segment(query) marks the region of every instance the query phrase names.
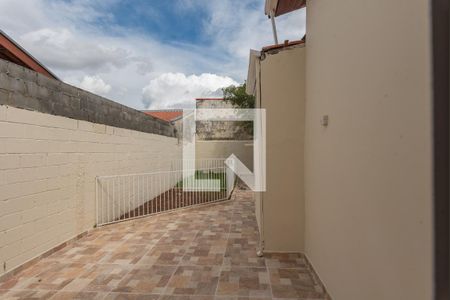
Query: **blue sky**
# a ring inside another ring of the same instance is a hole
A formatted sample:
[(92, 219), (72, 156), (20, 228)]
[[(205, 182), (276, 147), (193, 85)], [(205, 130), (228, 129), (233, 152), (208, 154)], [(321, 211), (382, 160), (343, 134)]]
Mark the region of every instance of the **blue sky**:
[(200, 45), (207, 45), (213, 41), (202, 34), (202, 25), (204, 21), (208, 16), (207, 12), (200, 6), (193, 8), (186, 7), (183, 9), (176, 9), (177, 6), (183, 5), (182, 1), (155, 1), (135, 0), (128, 3), (120, 2), (116, 5), (112, 6), (110, 10), (115, 19), (115, 23), (119, 26), (126, 28), (132, 28), (137, 31), (140, 31), (147, 35), (152, 36), (165, 43), (172, 43), (176, 41), (183, 43), (190, 43)]
[[(258, 49), (273, 42), (270, 22), (264, 15), (264, 0), (74, 0), (0, 0), (0, 28), (22, 45), (66, 82), (88, 90), (137, 109), (152, 108), (191, 107), (195, 97), (220, 96), (222, 87), (243, 82), (246, 76), (249, 48)], [(305, 11), (298, 11), (277, 19), (280, 39), (300, 39), (305, 31)]]

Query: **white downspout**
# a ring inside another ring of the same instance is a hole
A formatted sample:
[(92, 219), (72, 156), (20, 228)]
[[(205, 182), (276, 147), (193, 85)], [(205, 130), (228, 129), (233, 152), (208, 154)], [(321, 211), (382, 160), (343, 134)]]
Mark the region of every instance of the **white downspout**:
[(278, 39), (276, 26), (274, 12), (272, 11), (271, 10), (270, 17), (272, 25), (272, 29), (274, 38), (275, 44), (278, 44)]
[[(264, 192), (257, 192), (260, 203), (259, 208), (260, 225), (259, 232), (259, 243), (257, 251), (257, 257), (264, 257), (265, 242), (264, 227)], [(257, 57), (256, 76), (258, 79), (256, 83), (258, 84), (255, 87), (255, 94), (258, 96), (256, 100), (257, 104), (257, 108), (262, 108), (261, 79), (261, 56)]]

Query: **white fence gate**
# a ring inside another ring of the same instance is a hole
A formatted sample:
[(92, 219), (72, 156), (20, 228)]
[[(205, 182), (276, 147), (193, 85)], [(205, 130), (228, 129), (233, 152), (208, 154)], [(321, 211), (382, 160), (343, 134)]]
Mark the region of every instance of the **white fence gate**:
[(214, 159), (194, 162), (188, 176), (182, 171), (183, 163), (179, 161), (172, 162), (172, 170), (138, 174), (129, 174), (97, 177), (96, 186), (97, 226), (103, 225), (169, 211), (226, 200), (230, 197), (235, 183), (235, 175), (225, 164), (223, 159)]

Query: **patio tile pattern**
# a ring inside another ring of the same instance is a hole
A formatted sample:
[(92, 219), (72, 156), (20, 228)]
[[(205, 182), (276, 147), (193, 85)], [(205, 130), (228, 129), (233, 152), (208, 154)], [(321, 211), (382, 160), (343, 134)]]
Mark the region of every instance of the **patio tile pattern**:
[(271, 293), (269, 281), (269, 274), (266, 268), (226, 266), (221, 272), (220, 281), (217, 293), (219, 295), (237, 296), (256, 297), (271, 297)]
[(0, 299), (139, 299), (162, 300), (254, 300), (285, 299), (325, 300), (329, 299), (303, 254), (267, 254), (262, 258), (256, 256), (259, 237), (254, 211), (255, 207), (251, 191), (238, 189), (234, 193), (231, 201), (133, 220), (106, 226), (93, 230), (79, 240), (66, 246), (9, 278), (0, 281)]
[(169, 283), (165, 292), (167, 294), (194, 295), (215, 295), (215, 291), (216, 291), (220, 273), (220, 265), (215, 266), (180, 266), (173, 275)]

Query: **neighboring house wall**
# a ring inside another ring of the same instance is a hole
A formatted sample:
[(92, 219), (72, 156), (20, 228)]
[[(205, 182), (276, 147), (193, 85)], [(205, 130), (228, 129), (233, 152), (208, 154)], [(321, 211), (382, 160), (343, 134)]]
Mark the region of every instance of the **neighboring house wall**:
[(174, 120), (171, 121), (171, 123), (175, 129), (176, 135), (176, 136), (180, 142), (183, 137), (183, 117), (179, 117)]
[(266, 252), (298, 252), (304, 250), (304, 187), (303, 182), (304, 162), (305, 76), (305, 48), (301, 45), (288, 49), (279, 50), (264, 54), (260, 61), (256, 86), (262, 88), (256, 94), (258, 107), (266, 109), (267, 132), (266, 141), (266, 191), (257, 195), (256, 211), (258, 222), (262, 228), (263, 238)]
[[(250, 170), (253, 170), (253, 137), (249, 128), (250, 123), (244, 124), (244, 122), (228, 121), (196, 121), (196, 159), (221, 158), (227, 158), (232, 154), (236, 155)], [(230, 109), (234, 107), (231, 103), (221, 99), (196, 99), (196, 109)]]
[(6, 105), (56, 115), (117, 127), (125, 128), (149, 133), (153, 133), (168, 136), (175, 136), (175, 131), (173, 126), (169, 122), (147, 115), (144, 113), (110, 100), (64, 83), (60, 81), (52, 79), (28, 69), (0, 59), (0, 105)]
[[(254, 139), (247, 125), (245, 126), (244, 122), (228, 121), (196, 121), (196, 136), (197, 140), (249, 140)], [(219, 99), (196, 99), (196, 109), (230, 109), (234, 106), (229, 102)]]
[(209, 141), (210, 140), (249, 140), (253, 138), (249, 131), (250, 131), (252, 126), (250, 122), (240, 121), (197, 121), (196, 125), (197, 133), (197, 140)]
[[(146, 172), (170, 169), (170, 160), (181, 160), (181, 147), (173, 137), (127, 129), (33, 111), (0, 105), (0, 261), (1, 265), (0, 274), (5, 273), (94, 226), (96, 213), (95, 196), (95, 176)], [(21, 99), (23, 106), (38, 102), (28, 90), (26, 95), (21, 95), (22, 90), (12, 87), (8, 91), (0, 87), (0, 102), (9, 99)], [(61, 110), (66, 102), (56, 103), (57, 99), (43, 97), (40, 101), (47, 101), (48, 105), (59, 105)], [(143, 124), (142, 130), (152, 130), (150, 117), (144, 115), (149, 121)], [(96, 95), (88, 94), (91, 100), (101, 106), (103, 100), (96, 99)], [(127, 110), (129, 116), (141, 116), (140, 112), (131, 109)], [(29, 80), (25, 77), (18, 76), (17, 81), (26, 85)], [(22, 71), (11, 64), (9, 68), (17, 75)], [(67, 91), (79, 90), (69, 86), (57, 85)], [(100, 110), (96, 118), (100, 119), (105, 112)], [(171, 134), (170, 127), (164, 129)], [(18, 103), (8, 102), (13, 105)]]
[[(430, 1), (409, 1), (371, 0), (356, 1), (312, 0), (307, 4), (307, 58), (305, 167), (306, 193), (306, 253), (333, 298), (337, 300), (395, 300), (399, 299), (418, 300), (432, 299), (432, 154), (430, 48)], [(329, 115), (329, 126), (325, 129), (319, 122), (323, 115)]]

